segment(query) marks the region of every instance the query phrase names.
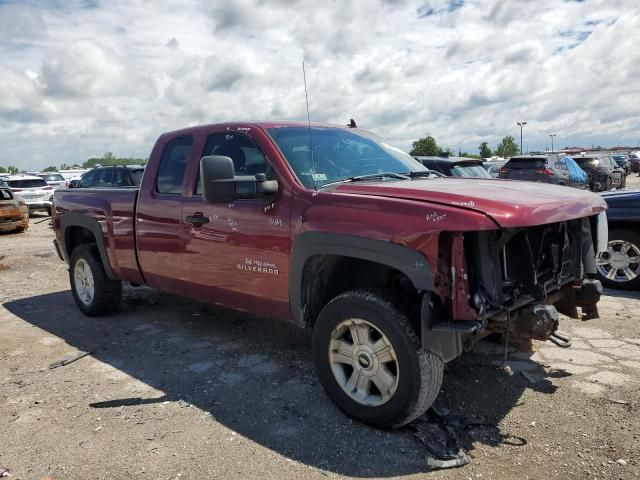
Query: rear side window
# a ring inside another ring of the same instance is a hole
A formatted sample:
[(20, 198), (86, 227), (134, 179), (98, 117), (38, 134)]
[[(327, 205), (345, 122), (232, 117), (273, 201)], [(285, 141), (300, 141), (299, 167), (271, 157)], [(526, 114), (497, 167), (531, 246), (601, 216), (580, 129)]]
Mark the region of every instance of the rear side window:
[(453, 176), (462, 177), (485, 178), (489, 178), (492, 176), (482, 166), (474, 164), (460, 164), (452, 167), (451, 171)]
[(115, 168), (114, 170), (112, 182), (113, 186), (118, 187), (124, 187), (131, 186), (127, 169), (123, 168)]
[(545, 168), (546, 164), (546, 159), (542, 158), (512, 158), (506, 163), (505, 168), (512, 169), (522, 169), (531, 170), (536, 169)]
[(44, 187), (48, 186), (44, 179), (26, 179), (22, 180), (10, 180), (6, 183), (12, 188), (33, 188)]
[(139, 169), (135, 170), (130, 170), (129, 172), (131, 180), (135, 186), (139, 186), (141, 183), (142, 178), (144, 171), (144, 169)]
[(579, 166), (588, 168), (591, 167), (595, 167), (599, 165), (599, 160), (595, 158), (574, 157), (574, 159)]
[(183, 180), (186, 169), (186, 165), (192, 148), (193, 140), (192, 136), (185, 136), (172, 139), (166, 146), (161, 159), (156, 180), (156, 192), (164, 194), (179, 195), (181, 192)]

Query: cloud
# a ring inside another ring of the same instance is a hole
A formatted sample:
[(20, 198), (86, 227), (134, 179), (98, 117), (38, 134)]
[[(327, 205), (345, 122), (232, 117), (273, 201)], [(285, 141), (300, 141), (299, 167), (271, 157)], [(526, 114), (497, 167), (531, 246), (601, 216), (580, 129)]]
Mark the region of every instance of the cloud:
[(199, 0), (181, 2), (134, 0), (44, 2), (35, 0), (28, 3), (0, 3), (0, 141), (3, 145), (0, 164), (21, 162), (23, 168), (84, 161), (88, 157), (108, 150), (124, 156), (147, 156), (158, 134), (188, 125), (236, 119), (306, 119), (301, 62), (306, 61), (311, 119), (345, 124), (350, 118), (405, 149), (419, 137), (432, 133), (444, 146), (474, 152), (483, 140), (494, 146), (504, 134), (520, 135), (515, 121), (528, 121), (524, 135), (531, 148), (543, 149), (551, 131), (559, 144), (635, 143), (640, 125), (638, 80), (640, 76), (640, 50), (635, 45), (640, 25), (640, 15), (636, 0), (541, 1), (465, 0), (373, 0), (369, 2), (314, 2), (310, 0), (239, 0), (231, 2)]

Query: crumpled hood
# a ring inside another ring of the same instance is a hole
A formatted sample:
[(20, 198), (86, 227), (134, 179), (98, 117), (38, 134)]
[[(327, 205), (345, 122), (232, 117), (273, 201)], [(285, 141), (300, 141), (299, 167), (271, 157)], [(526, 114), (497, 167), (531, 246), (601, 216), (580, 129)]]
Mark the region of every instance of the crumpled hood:
[(558, 222), (593, 215), (606, 209), (606, 204), (599, 195), (574, 188), (533, 182), (486, 179), (456, 178), (447, 178), (338, 184), (333, 191), (346, 194), (371, 195), (412, 200), (457, 207), (484, 213), (494, 220), (500, 227), (523, 227)]

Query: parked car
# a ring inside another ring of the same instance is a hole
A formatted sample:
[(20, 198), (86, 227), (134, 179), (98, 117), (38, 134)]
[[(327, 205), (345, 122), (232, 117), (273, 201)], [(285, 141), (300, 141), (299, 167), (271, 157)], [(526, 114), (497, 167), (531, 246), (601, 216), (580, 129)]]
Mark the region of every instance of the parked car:
[(108, 315), (119, 307), (123, 280), (289, 322), (312, 331), (313, 357), (320, 380), (329, 397), (345, 412), (363, 422), (382, 427), (401, 427), (424, 413), (438, 396), (445, 364), (483, 336), (509, 328), (511, 338), (548, 340), (558, 327), (558, 311), (578, 319), (578, 308), (589, 318), (595, 318), (602, 284), (590, 278), (596, 274), (595, 251), (606, 250), (606, 240), (590, 230), (604, 222), (606, 205), (600, 196), (585, 191), (531, 183), (514, 184), (490, 179), (438, 178), (411, 156), (356, 128), (288, 122), (218, 123), (161, 134), (152, 151), (139, 188), (56, 190), (53, 222), (59, 256), (69, 264), (70, 287), (77, 307), (88, 316)]
[(546, 155), (529, 155), (512, 157), (506, 162), (500, 170), (499, 178), (506, 179), (532, 181), (573, 187), (586, 189), (588, 186), (587, 175), (578, 168), (576, 169), (572, 162), (567, 163), (567, 156), (560, 154), (550, 154)]
[(105, 166), (97, 167), (83, 174), (79, 181), (76, 185), (70, 185), (70, 188), (90, 188), (113, 187), (132, 187), (139, 186), (144, 170), (144, 166), (136, 165), (130, 166), (119, 165), (115, 166)]
[(7, 175), (2, 177), (9, 188), (14, 195), (18, 194), (25, 202), (28, 205), (29, 211), (45, 211), (51, 216), (52, 204), (51, 197), (54, 189), (41, 177), (30, 175)]
[(424, 166), (431, 170), (441, 173), (446, 176), (462, 177), (491, 178), (491, 176), (484, 168), (481, 160), (463, 157), (451, 157), (445, 158), (441, 157), (419, 156), (415, 158), (421, 162)]
[(47, 184), (51, 186), (54, 190), (58, 188), (67, 188), (67, 182), (63, 176), (59, 173), (55, 173), (43, 172), (36, 175), (45, 180)]
[(629, 155), (630, 168), (631, 172), (635, 173), (639, 173), (640, 171), (640, 152), (631, 152)]
[(607, 252), (601, 253), (597, 260), (598, 275), (603, 285), (609, 288), (628, 290), (635, 289), (640, 289), (640, 190), (624, 191), (606, 192), (601, 195), (608, 206), (607, 214), (608, 224), (608, 247)]
[(631, 167), (630, 156), (626, 154), (612, 154), (611, 157), (616, 163), (617, 165), (625, 170), (625, 174), (628, 175), (631, 171)]
[(29, 209), (24, 200), (13, 194), (9, 188), (0, 188), (0, 231), (4, 232), (11, 231), (21, 232), (27, 229), (29, 225)]
[(484, 161), (483, 164), (484, 168), (485, 168), (492, 178), (499, 178), (500, 170), (502, 167), (506, 162), (505, 162)]
[(594, 191), (606, 191), (612, 188), (624, 188), (626, 185), (626, 172), (613, 161), (609, 155), (581, 155), (572, 157), (580, 167), (583, 170), (589, 175), (589, 179), (590, 189)]

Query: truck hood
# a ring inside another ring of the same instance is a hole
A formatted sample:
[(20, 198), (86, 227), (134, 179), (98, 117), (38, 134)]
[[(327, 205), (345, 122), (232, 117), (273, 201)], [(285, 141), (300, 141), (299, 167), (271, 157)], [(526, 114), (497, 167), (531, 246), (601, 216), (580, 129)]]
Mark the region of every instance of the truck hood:
[(531, 226), (558, 222), (593, 215), (606, 209), (606, 204), (601, 197), (593, 193), (568, 187), (531, 182), (490, 179), (448, 178), (337, 184), (333, 191), (338, 193), (376, 196), (420, 201), (461, 208), (486, 214), (502, 228)]

